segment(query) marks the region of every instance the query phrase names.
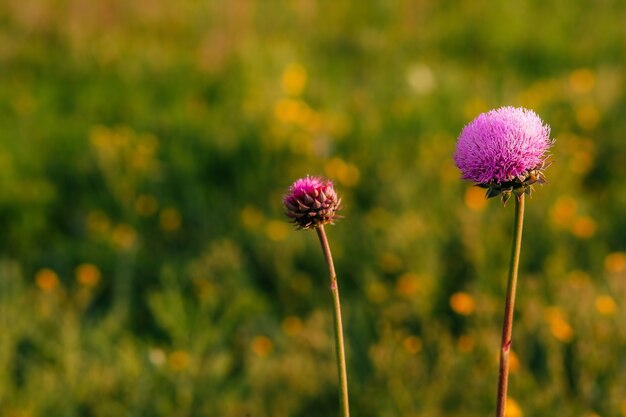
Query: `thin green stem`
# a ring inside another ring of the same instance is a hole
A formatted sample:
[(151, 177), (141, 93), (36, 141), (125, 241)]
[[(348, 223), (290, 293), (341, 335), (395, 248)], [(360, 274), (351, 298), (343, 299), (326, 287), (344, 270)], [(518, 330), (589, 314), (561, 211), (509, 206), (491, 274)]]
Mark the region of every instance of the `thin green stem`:
[(515, 298), (520, 256), (522, 237), (525, 196), (522, 194), (515, 197), (515, 215), (513, 241), (507, 286), (501, 345), (498, 388), (496, 417), (504, 417), (505, 413), (507, 395), (509, 368), (509, 358), (512, 341), (512, 329)]
[(344, 340), (343, 336), (342, 319), (338, 286), (332, 255), (330, 249), (323, 225), (319, 225), (316, 229), (322, 248), (326, 262), (328, 266), (330, 279), (331, 283), (330, 287), (333, 300), (333, 306), (334, 328), (336, 343), (336, 357), (338, 369), (340, 392), (341, 417), (349, 417), (349, 411), (348, 388)]

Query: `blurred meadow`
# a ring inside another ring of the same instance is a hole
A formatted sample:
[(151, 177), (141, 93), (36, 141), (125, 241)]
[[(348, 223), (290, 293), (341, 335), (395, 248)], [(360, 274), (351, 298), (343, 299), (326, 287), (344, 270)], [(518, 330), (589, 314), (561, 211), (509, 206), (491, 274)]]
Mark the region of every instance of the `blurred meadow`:
[(483, 199), (484, 191), (461, 179), (452, 159), (457, 135), (480, 112), (505, 105), (532, 107), (552, 128), (554, 164), (546, 171), (549, 181), (528, 200), (514, 331), (509, 417), (626, 417), (626, 40), (626, 3), (618, 1), (372, 1), (368, 2), (217, 0), (3, 0), (0, 4), (0, 415), (5, 417), (152, 416), (313, 417), (339, 415), (330, 298), (324, 262), (314, 232), (295, 232), (284, 217), (280, 198), (294, 179), (309, 174), (330, 177), (343, 197), (345, 219), (328, 229), (342, 292), (352, 413), (362, 417), (469, 417), (491, 415), (494, 411), (504, 290), (514, 207)]

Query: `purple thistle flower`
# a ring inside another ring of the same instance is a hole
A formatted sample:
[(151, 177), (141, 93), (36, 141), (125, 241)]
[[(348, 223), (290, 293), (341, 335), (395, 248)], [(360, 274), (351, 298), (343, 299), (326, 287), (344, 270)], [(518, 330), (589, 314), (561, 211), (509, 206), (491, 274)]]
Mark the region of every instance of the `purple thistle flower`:
[(340, 208), (342, 199), (338, 198), (331, 181), (316, 177), (307, 176), (296, 181), (290, 186), (289, 191), (283, 198), (283, 202), (286, 210), (286, 214), (299, 229), (307, 229), (316, 227), (325, 224), (332, 224), (338, 217), (337, 212)]
[(459, 137), (454, 158), (456, 166), (461, 170), (463, 179), (473, 180), (481, 187), (488, 188), (487, 197), (494, 197), (501, 194), (504, 202), (509, 198), (512, 191), (530, 194), (532, 184), (536, 182), (545, 183), (545, 177), (541, 171), (546, 165), (546, 152), (553, 142), (550, 138), (550, 129), (532, 110), (510, 107), (503, 107), (479, 115), (472, 122), (465, 126)]

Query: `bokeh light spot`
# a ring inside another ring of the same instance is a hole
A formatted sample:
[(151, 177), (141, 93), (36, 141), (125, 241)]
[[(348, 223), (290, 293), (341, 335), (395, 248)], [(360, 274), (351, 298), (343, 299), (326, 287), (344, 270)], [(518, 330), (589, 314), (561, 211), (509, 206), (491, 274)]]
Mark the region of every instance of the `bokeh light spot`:
[(457, 340), (459, 350), (463, 352), (469, 352), (473, 349), (475, 344), (474, 339), (471, 335), (462, 335), (458, 338), (458, 342)]
[(261, 212), (256, 207), (248, 205), (243, 208), (240, 213), (241, 222), (246, 229), (252, 230), (260, 226), (263, 220), (263, 216)]
[(335, 157), (330, 160), (324, 165), (324, 169), (327, 176), (332, 179), (336, 178), (343, 186), (351, 187), (358, 184), (360, 177), (360, 171), (355, 165), (348, 163), (339, 158)]
[(307, 72), (305, 68), (301, 65), (297, 63), (293, 63), (286, 67), (282, 75), (282, 87), (284, 92), (289, 95), (296, 96), (301, 95), (307, 84)]
[(407, 70), (406, 74), (407, 82), (414, 92), (420, 95), (424, 95), (433, 91), (436, 85), (436, 82), (434, 74), (430, 67), (422, 63), (418, 63), (410, 66)]
[(368, 299), (375, 303), (381, 303), (385, 301), (388, 297), (388, 290), (386, 286), (382, 283), (377, 281), (372, 281), (367, 285), (366, 292)]
[(523, 417), (523, 412), (519, 404), (513, 398), (509, 397), (507, 397), (506, 404), (505, 417)]
[(42, 291), (46, 292), (50, 292), (59, 286), (59, 278), (57, 274), (52, 270), (47, 268), (43, 268), (38, 271), (35, 276), (35, 280), (36, 284)]
[(135, 209), (138, 214), (145, 217), (149, 216), (153, 214), (157, 211), (158, 207), (158, 203), (155, 197), (151, 195), (147, 194), (142, 194), (137, 197), (135, 201)]
[(101, 273), (97, 266), (89, 263), (84, 263), (75, 268), (75, 273), (76, 279), (78, 283), (87, 287), (93, 287), (97, 285), (100, 281), (101, 277)]
[(402, 268), (403, 262), (401, 258), (397, 255), (391, 252), (383, 252), (378, 258), (378, 263), (382, 271), (388, 273), (392, 273), (396, 272)]
[(608, 295), (598, 295), (595, 300), (595, 306), (597, 311), (601, 314), (607, 316), (612, 316), (616, 314), (617, 306), (613, 298)]
[(554, 337), (558, 340), (565, 343), (571, 341), (573, 337), (573, 330), (569, 324), (566, 320), (563, 311), (558, 307), (547, 307), (544, 313), (544, 317), (548, 324), (551, 332)]
[(570, 163), (570, 169), (574, 172), (580, 174), (586, 174), (592, 168), (594, 160), (592, 153), (588, 150), (584, 149), (579, 149), (581, 150), (574, 151)]
[(133, 247), (137, 239), (137, 234), (134, 228), (127, 224), (120, 224), (115, 227), (112, 232), (112, 240), (114, 244), (119, 248), (124, 249), (129, 249)]
[(282, 241), (286, 239), (288, 235), (290, 230), (289, 226), (285, 222), (276, 220), (272, 220), (267, 223), (265, 229), (266, 235), (270, 240), (277, 241)]
[(251, 348), (254, 354), (260, 357), (265, 357), (269, 355), (273, 350), (274, 346), (272, 341), (268, 337), (264, 336), (257, 336), (253, 338), (251, 344)]
[(572, 72), (569, 77), (569, 83), (571, 90), (575, 93), (582, 94), (590, 92), (594, 88), (596, 81), (595, 75), (591, 70), (584, 68), (578, 69)]
[(169, 355), (168, 360), (168, 365), (171, 370), (177, 372), (182, 371), (188, 368), (190, 362), (190, 358), (188, 353), (182, 350), (175, 350)]
[(159, 222), (162, 229), (169, 232), (173, 232), (179, 230), (181, 226), (182, 222), (182, 217), (180, 213), (177, 209), (173, 208), (165, 208), (161, 213), (159, 217)]
[(282, 322), (281, 327), (284, 333), (290, 336), (294, 336), (301, 332), (303, 325), (302, 321), (299, 317), (295, 316), (287, 316)]
[(450, 298), (449, 302), (451, 307), (454, 312), (460, 315), (469, 315), (473, 313), (475, 309), (475, 302), (472, 296), (465, 292), (455, 292)]
[(626, 271), (626, 253), (622, 252), (613, 252), (606, 256), (604, 262), (604, 266), (607, 272), (612, 273), (620, 273)]
[(109, 231), (111, 226), (111, 223), (108, 217), (104, 212), (100, 211), (93, 211), (88, 214), (87, 219), (87, 227), (90, 232), (98, 234), (103, 234)]
[(307, 104), (300, 100), (290, 99), (281, 99), (275, 104), (274, 111), (275, 116), (280, 122), (287, 123), (295, 123), (306, 126), (309, 126), (314, 114)]
[(575, 199), (570, 196), (561, 196), (556, 202), (550, 209), (550, 221), (558, 227), (564, 228), (568, 226), (572, 221), (576, 213), (577, 204)]
[(587, 216), (583, 216), (575, 219), (575, 220), (571, 227), (571, 232), (577, 237), (581, 239), (587, 239), (592, 237), (595, 233), (597, 227), (595, 221), (591, 218)]
[(406, 337), (403, 342), (403, 346), (404, 348), (408, 353), (413, 355), (418, 353), (422, 348), (422, 342), (420, 338), (416, 336), (412, 335), (407, 337)]
[(591, 104), (583, 105), (576, 110), (576, 119), (580, 127), (586, 130), (591, 130), (595, 128), (598, 124), (600, 120), (600, 115), (599, 111), (596, 106)]
[(484, 210), (487, 205), (487, 200), (485, 196), (485, 190), (478, 187), (471, 187), (466, 190), (464, 198), (465, 203), (468, 208), (473, 211), (479, 212)]
[(150, 362), (154, 365), (159, 367), (165, 364), (167, 358), (165, 352), (161, 349), (157, 348), (153, 348), (149, 350), (148, 354), (148, 358)]
[(416, 273), (408, 272), (399, 277), (396, 282), (396, 291), (399, 295), (407, 298), (411, 298), (413, 296), (418, 292), (419, 288), (419, 278)]

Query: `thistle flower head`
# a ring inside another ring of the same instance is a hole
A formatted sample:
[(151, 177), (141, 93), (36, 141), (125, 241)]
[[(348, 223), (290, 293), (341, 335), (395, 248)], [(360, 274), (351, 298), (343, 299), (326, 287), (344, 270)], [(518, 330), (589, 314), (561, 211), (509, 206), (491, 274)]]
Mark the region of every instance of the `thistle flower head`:
[(530, 194), (532, 183), (545, 183), (545, 178), (541, 169), (546, 167), (546, 152), (553, 142), (550, 138), (550, 129), (533, 111), (522, 108), (503, 107), (479, 115), (463, 129), (459, 137), (454, 158), (456, 165), (462, 172), (462, 178), (475, 181), (477, 185), (488, 189), (487, 198), (501, 195), (505, 204), (513, 191), (517, 195), (524, 193)]
[(307, 229), (316, 227), (328, 223), (333, 224), (335, 220), (339, 218), (336, 212), (340, 209), (341, 199), (338, 198), (331, 181), (316, 177), (307, 177), (296, 180), (290, 187), (288, 193), (284, 196), (283, 201), (286, 210), (286, 214), (299, 229)]

